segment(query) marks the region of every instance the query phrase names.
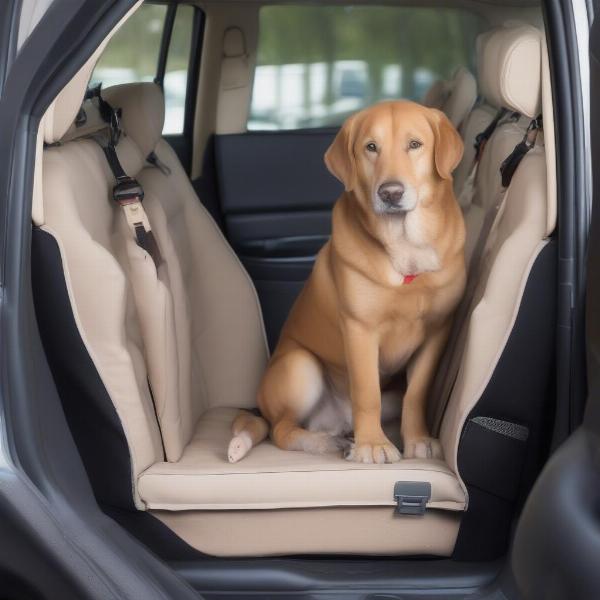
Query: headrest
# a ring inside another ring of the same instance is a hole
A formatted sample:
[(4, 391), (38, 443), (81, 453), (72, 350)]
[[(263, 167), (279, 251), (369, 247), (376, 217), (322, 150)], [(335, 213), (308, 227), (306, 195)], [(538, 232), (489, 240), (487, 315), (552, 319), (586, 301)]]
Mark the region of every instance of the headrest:
[[(98, 98), (95, 96), (84, 101), (82, 107), (81, 119), (76, 120), (60, 140), (62, 144), (78, 139), (95, 137), (94, 134), (99, 134), (100, 141), (106, 141), (110, 131), (108, 125), (101, 115)], [(117, 154), (122, 167), (129, 176), (135, 177), (143, 167), (148, 153), (143, 154), (134, 138), (123, 131), (116, 147)]]
[(511, 24), (487, 32), (478, 40), (481, 50), (479, 65), (479, 74), (480, 92), (488, 103), (498, 108), (504, 107), (522, 114), (530, 118), (537, 116), (541, 111), (541, 32), (533, 26)]
[(165, 108), (163, 92), (157, 84), (150, 82), (126, 84), (113, 86), (102, 90), (102, 97), (115, 109), (121, 109), (121, 125), (123, 129), (133, 140), (138, 146), (145, 157), (153, 151), (162, 135), (165, 115)]
[(469, 70), (463, 67), (459, 67), (452, 78), (450, 82), (451, 91), (443, 105), (443, 110), (455, 127), (458, 128), (467, 116), (473, 107), (477, 99), (477, 84), (474, 76)]
[(81, 107), (76, 119), (62, 137), (60, 141), (63, 143), (79, 138), (92, 136), (95, 133), (107, 128), (107, 123), (102, 117), (99, 109), (98, 100), (95, 96), (94, 98), (85, 100)]
[(433, 83), (426, 93), (421, 102), (424, 106), (441, 110), (450, 93), (450, 87), (447, 81), (439, 79)]

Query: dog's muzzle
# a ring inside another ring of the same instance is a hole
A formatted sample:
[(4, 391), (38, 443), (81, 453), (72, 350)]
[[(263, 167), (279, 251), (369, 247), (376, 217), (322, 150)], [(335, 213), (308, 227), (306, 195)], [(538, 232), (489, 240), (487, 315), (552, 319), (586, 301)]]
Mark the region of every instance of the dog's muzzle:
[(385, 213), (398, 213), (407, 212), (415, 208), (415, 203), (412, 198), (412, 194), (406, 194), (405, 185), (398, 181), (394, 181), (381, 184), (377, 191), (377, 196)]

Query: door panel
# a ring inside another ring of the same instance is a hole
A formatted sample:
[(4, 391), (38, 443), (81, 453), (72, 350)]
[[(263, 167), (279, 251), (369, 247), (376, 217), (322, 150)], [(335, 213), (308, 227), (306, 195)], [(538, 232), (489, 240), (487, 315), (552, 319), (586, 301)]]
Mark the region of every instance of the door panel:
[(343, 187), (327, 170), (323, 161), (323, 155), (335, 136), (337, 129), (313, 129), (288, 132), (257, 132), (215, 136), (215, 163), (218, 182), (219, 198), (225, 230), (230, 242), (254, 281), (260, 299), (270, 347), (274, 347), (285, 319), (304, 282), (310, 273), (316, 255), (329, 236), (331, 228), (331, 209)]
[[(511, 565), (522, 599), (550, 598), (576, 600), (600, 597), (600, 574), (598, 558), (600, 551), (600, 411), (600, 288), (597, 274), (600, 267), (600, 110), (600, 24), (596, 18), (590, 32), (589, 65), (591, 150), (586, 141), (586, 126), (583, 108), (587, 83), (581, 76), (587, 77), (580, 57), (587, 59), (585, 47), (578, 47), (574, 10), (578, 10), (579, 26), (586, 27), (590, 4), (549, 1), (545, 3), (557, 138), (558, 199), (559, 279), (557, 346), (557, 388), (553, 445), (555, 450), (536, 482), (526, 502), (516, 528), (511, 554)], [(588, 165), (592, 171), (594, 188), (590, 199), (587, 178)]]
[(340, 185), (328, 172), (323, 163), (323, 154), (333, 139), (336, 130), (324, 129), (287, 132), (258, 132), (216, 136), (216, 155), (222, 206), (225, 215), (242, 213), (289, 210), (330, 209), (340, 191)]

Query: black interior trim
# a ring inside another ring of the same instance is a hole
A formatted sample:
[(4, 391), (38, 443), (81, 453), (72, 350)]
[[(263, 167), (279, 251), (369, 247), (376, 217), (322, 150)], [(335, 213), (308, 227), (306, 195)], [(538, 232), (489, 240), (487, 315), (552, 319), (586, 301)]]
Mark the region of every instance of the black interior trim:
[(194, 15), (194, 21), (189, 53), (188, 72), (184, 118), (184, 136), (188, 150), (188, 156), (186, 161), (182, 163), (188, 175), (191, 173), (191, 167), (194, 149), (193, 137), (197, 94), (200, 68), (203, 46), (205, 26), (205, 13), (198, 7), (193, 5)]
[(2, 94), (5, 80), (16, 55), (17, 50), (18, 26), (21, 10), (21, 0), (4, 0), (0, 5), (0, 97)]
[[(467, 487), (469, 498), (468, 510), (464, 513), (453, 557), (462, 560), (490, 560), (506, 554), (512, 522), (547, 457), (551, 433), (555, 388), (555, 345), (557, 258), (557, 241), (552, 239), (539, 253), (529, 274), (514, 326), (492, 376), (481, 397), (469, 415), (461, 436), (458, 453), (458, 469)], [(503, 422), (501, 428), (481, 427), (481, 417)], [(511, 435), (517, 429), (520, 433)]]
[[(164, 139), (173, 147), (186, 173), (190, 176), (193, 153), (193, 133), (196, 98), (204, 32), (204, 12), (196, 6), (192, 6), (193, 10), (193, 24), (188, 63), (183, 129), (182, 133), (165, 135)], [(169, 9), (173, 15), (173, 23), (169, 26), (173, 27), (176, 11), (181, 4), (171, 3)]]
[(252, 132), (215, 136), (215, 156), (221, 206), (227, 220), (229, 215), (251, 213), (285, 212), (291, 210), (331, 209), (342, 190), (342, 186), (327, 170), (323, 161), (323, 155), (335, 136), (335, 129), (305, 130), (289, 132)]
[[(591, 125), (592, 176), (596, 184), (593, 191), (593, 202), (590, 227), (587, 272), (594, 274), (600, 273), (600, 184), (600, 116), (600, 20), (595, 18), (590, 35), (590, 41)], [(590, 391), (586, 408), (585, 419), (586, 425), (600, 433), (600, 404), (597, 400), (600, 396), (600, 278), (592, 275), (587, 282), (586, 311), (587, 369)]]
[(266, 261), (285, 261), (310, 260), (314, 261), (316, 255), (321, 248), (329, 239), (329, 235), (296, 235), (294, 236), (285, 236), (270, 238), (255, 239), (241, 242), (238, 242), (236, 250), (242, 258), (261, 258)]
[(542, 4), (547, 31), (549, 59), (551, 73), (556, 143), (558, 226), (557, 234), (559, 251), (557, 353), (557, 395), (556, 416), (553, 437), (553, 449), (557, 448), (582, 421), (587, 389), (585, 365), (584, 303), (585, 299), (587, 243), (591, 200), (588, 196), (585, 163), (585, 158), (589, 151), (585, 146), (586, 135), (577, 46), (577, 39), (571, 4), (557, 0), (547, 0)]
[(156, 75), (154, 81), (156, 83), (163, 89), (164, 79), (166, 70), (166, 66), (175, 17), (177, 8), (177, 4), (172, 3), (168, 5), (164, 23), (159, 52)]
[[(598, 514), (600, 503), (600, 471), (598, 461), (600, 454), (600, 437), (596, 428), (591, 429), (583, 425), (552, 456), (535, 485), (527, 501), (516, 529), (511, 558), (512, 567), (521, 592), (520, 597), (533, 600), (540, 598), (563, 598), (571, 600), (586, 600), (597, 597), (600, 589), (600, 570), (597, 565), (600, 554), (600, 525)], [(598, 395), (594, 401), (598, 405)]]
[[(346, 600), (408, 600), (430, 598), (458, 599), (467, 597), (491, 586), (498, 580), (502, 569), (502, 561), (471, 563), (459, 563), (448, 560), (399, 559), (386, 557), (356, 558), (331, 557), (307, 559), (299, 558), (241, 559), (222, 561), (207, 559), (200, 564), (181, 562), (171, 563), (178, 573), (206, 598), (301, 598), (305, 600), (332, 598), (342, 598)], [(491, 590), (489, 596), (484, 593), (477, 598), (493, 598)]]
[(227, 230), (229, 238), (234, 248), (258, 239), (275, 239), (280, 237), (311, 236), (319, 235), (326, 239), (331, 233), (331, 207), (323, 209), (313, 210), (299, 210), (277, 211), (255, 214), (251, 213), (230, 215), (227, 216)]
[(62, 262), (58, 245), (53, 236), (38, 228), (34, 228), (32, 234), (32, 280), (34, 304), (44, 350), (58, 390), (65, 414), (84, 464), (98, 503), (135, 510), (131, 486), (131, 464), (128, 445), (123, 428), (112, 401), (85, 347), (75, 322), (63, 273)]

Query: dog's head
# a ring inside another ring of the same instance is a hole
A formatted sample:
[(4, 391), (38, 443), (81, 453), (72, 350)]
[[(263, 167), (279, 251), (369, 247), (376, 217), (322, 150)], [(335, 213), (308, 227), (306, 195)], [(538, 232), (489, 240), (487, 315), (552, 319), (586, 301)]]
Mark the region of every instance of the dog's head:
[(330, 172), (344, 184), (346, 191), (352, 191), (362, 204), (379, 215), (404, 215), (429, 202), (436, 186), (443, 180), (451, 180), (451, 175), (462, 157), (463, 145), (461, 138), (446, 116), (440, 111), (407, 101), (382, 102), (351, 116), (344, 124), (325, 155), (325, 162)]

